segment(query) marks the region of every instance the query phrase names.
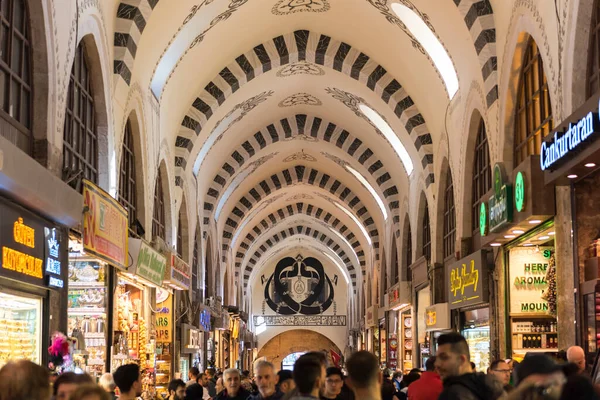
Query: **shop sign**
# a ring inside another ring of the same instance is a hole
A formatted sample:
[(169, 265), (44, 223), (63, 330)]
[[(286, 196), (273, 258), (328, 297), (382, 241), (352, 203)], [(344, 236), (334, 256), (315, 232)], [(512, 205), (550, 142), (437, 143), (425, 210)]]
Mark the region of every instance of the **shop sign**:
[(599, 129), (598, 124), (599, 115), (597, 111), (590, 111), (586, 116), (573, 124), (570, 122), (568, 128), (563, 132), (556, 131), (551, 141), (542, 141), (540, 149), (540, 165), (542, 170), (552, 169), (566, 159), (568, 155), (583, 147), (585, 141), (589, 141), (593, 134), (597, 133)]
[(63, 266), (66, 255), (66, 249), (63, 243), (65, 237), (60, 230), (30, 212), (1, 203), (0, 208), (0, 227), (1, 265), (2, 275), (20, 281), (39, 286), (45, 286), (58, 289), (64, 288), (64, 276)]
[(166, 263), (165, 257), (156, 251), (142, 239), (129, 238), (129, 245), (133, 260), (132, 264), (136, 269), (130, 271), (158, 286), (162, 285)]
[(377, 313), (377, 306), (370, 306), (372, 307), (368, 307), (366, 313), (365, 317), (366, 321), (365, 322), (367, 327), (371, 327), (375, 325), (375, 321)]
[(515, 207), (518, 212), (522, 212), (525, 209), (526, 199), (525, 180), (523, 172), (519, 171), (515, 178)]
[(189, 264), (185, 263), (185, 261), (173, 253), (167, 253), (167, 259), (170, 260), (170, 263), (165, 270), (164, 279), (164, 283), (170, 284), (176, 287), (181, 290), (189, 290), (191, 282), (191, 269)]
[(488, 232), (488, 217), (487, 206), (486, 202), (482, 201), (480, 206), (479, 219), (480, 235), (482, 236), (486, 236)]
[(502, 168), (500, 164), (496, 164), (494, 168), (494, 194), (489, 201), (489, 232), (495, 232), (501, 229), (508, 223), (512, 221), (513, 207), (512, 186), (506, 183), (506, 180)]
[(425, 313), (425, 326), (427, 332), (433, 331), (446, 330), (450, 329), (450, 311), (448, 303), (439, 303), (426, 308)]
[(194, 328), (187, 324), (182, 325), (183, 328), (182, 353), (186, 354), (195, 353), (199, 351), (202, 347), (202, 332)]
[(172, 343), (172, 321), (173, 315), (172, 311), (173, 303), (173, 295), (164, 289), (157, 289), (157, 298), (164, 298), (163, 302), (157, 303), (157, 311), (155, 316), (156, 326), (156, 341), (162, 343)]
[(392, 309), (401, 303), (400, 298), (399, 282), (392, 286), (388, 289), (388, 295), (389, 309)]
[(451, 310), (486, 302), (488, 301), (488, 275), (487, 271), (490, 263), (488, 251), (481, 250), (446, 267), (446, 278), (448, 294), (448, 299)]
[(128, 213), (113, 197), (89, 181), (83, 180), (83, 189), (84, 207), (83, 242), (85, 251), (111, 264), (123, 269), (127, 268), (128, 262)]
[(204, 331), (209, 332), (212, 330), (211, 325), (211, 312), (205, 309), (201, 311), (199, 319), (199, 325)]
[(517, 247), (510, 250), (509, 258), (510, 270), (510, 310), (511, 314), (547, 314), (549, 311), (549, 306), (547, 301), (542, 296), (548, 288), (548, 283), (546, 277), (550, 263), (549, 259), (553, 251), (552, 247), (536, 248)]

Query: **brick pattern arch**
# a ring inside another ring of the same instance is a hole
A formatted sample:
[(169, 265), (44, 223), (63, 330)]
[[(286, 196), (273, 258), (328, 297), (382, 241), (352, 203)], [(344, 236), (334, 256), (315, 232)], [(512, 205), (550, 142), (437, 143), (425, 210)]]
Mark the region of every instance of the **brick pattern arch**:
[[(284, 229), (261, 241), (256, 251), (251, 255), (246, 255), (246, 257), (250, 257), (247, 262), (243, 262), (244, 272), (244, 288), (247, 287), (250, 274), (259, 262), (261, 258), (268, 250), (282, 241), (288, 238), (296, 236), (305, 236), (318, 241), (336, 253), (344, 263), (348, 271), (353, 287), (356, 287), (356, 271), (350, 259), (344, 250), (339, 246), (335, 240), (325, 233), (314, 228), (302, 225), (297, 225)], [(363, 275), (366, 273), (363, 270)]]
[(331, 349), (338, 354), (343, 354), (341, 349), (327, 337), (315, 331), (306, 329), (298, 329), (294, 328), (279, 334), (271, 339), (262, 346), (258, 353), (258, 358), (264, 357), (270, 362), (274, 364), (277, 370), (280, 368), (284, 358), (290, 354), (298, 352), (320, 351), (324, 351), (329, 355)]
[(366, 54), (346, 43), (334, 39), (329, 36), (305, 30), (298, 30), (272, 39), (239, 56), (231, 63), (220, 71), (217, 77), (207, 84), (194, 101), (182, 122), (176, 141), (176, 146), (180, 149), (178, 159), (183, 156), (186, 162), (175, 160), (176, 176), (182, 176), (188, 163), (187, 160), (201, 131), (211, 117), (230, 95), (258, 76), (275, 68), (301, 61), (307, 61), (336, 70), (362, 83), (381, 98), (395, 114), (405, 128), (410, 137), (417, 137), (416, 142), (421, 144), (417, 149), (420, 160), (426, 160), (423, 166), (427, 177), (432, 176), (427, 181), (428, 185), (433, 183), (433, 143), (424, 118), (413, 100), (399, 82), (383, 67)]
[[(252, 136), (235, 149), (225, 161), (218, 173), (214, 177), (206, 194), (207, 201), (206, 202), (214, 205), (218, 203), (222, 194), (240, 170), (242, 166), (248, 163), (261, 150), (272, 144), (282, 141), (297, 139), (303, 139), (309, 143), (317, 141), (325, 141), (341, 149), (366, 168), (381, 190), (393, 217), (394, 224), (399, 224), (399, 202), (398, 189), (394, 184), (389, 173), (390, 169), (385, 167), (372, 149), (365, 143), (337, 125), (317, 117), (298, 114), (269, 125)], [(209, 223), (212, 211), (205, 210), (203, 220), (205, 227)], [(298, 135), (305, 135), (299, 138)]]
[(366, 267), (365, 255), (361, 245), (355, 234), (344, 224), (338, 219), (330, 213), (318, 207), (298, 201), (297, 203), (288, 205), (270, 214), (251, 229), (239, 246), (236, 256), (235, 268), (240, 268), (245, 254), (241, 249), (246, 251), (250, 248), (257, 238), (277, 224), (281, 224), (286, 219), (295, 215), (305, 215), (318, 220), (329, 225), (340, 233), (352, 246), (359, 260), (359, 263), (362, 268)]
[(455, 3), (463, 17), (474, 43), (474, 46), (480, 62), (486, 96), (487, 107), (489, 108), (495, 104), (498, 99), (498, 82), (496, 40), (496, 34), (493, 10), (490, 0), (454, 0)]
[[(259, 183), (246, 194), (239, 199), (235, 205), (225, 223), (222, 238), (223, 262), (226, 262), (226, 254), (236, 230), (244, 216), (252, 210), (262, 199), (279, 190), (300, 183), (306, 183), (312, 185), (317, 185), (321, 188), (327, 190), (354, 212), (365, 228), (370, 236), (377, 260), (379, 260), (379, 237), (375, 223), (368, 210), (359, 197), (353, 194), (351, 190), (338, 180), (325, 173), (313, 168), (297, 165), (274, 174)], [(204, 202), (204, 211), (212, 211), (213, 204)]]
[(129, 86), (131, 83), (131, 77), (137, 50), (137, 45), (146, 26), (147, 22), (156, 6), (160, 0), (128, 0), (120, 2), (117, 10), (114, 40), (114, 61), (113, 72), (115, 75), (115, 79), (121, 78)]

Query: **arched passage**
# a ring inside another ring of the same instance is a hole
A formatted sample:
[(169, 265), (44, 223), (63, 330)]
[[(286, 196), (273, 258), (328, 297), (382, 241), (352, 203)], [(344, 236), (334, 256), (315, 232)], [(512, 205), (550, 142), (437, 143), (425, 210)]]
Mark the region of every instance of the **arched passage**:
[(312, 330), (300, 329), (292, 329), (279, 334), (271, 339), (259, 350), (258, 357), (264, 357), (270, 362), (274, 364), (277, 369), (281, 369), (284, 358), (290, 354), (314, 351), (325, 351), (330, 358), (330, 349), (339, 354), (343, 354), (338, 346), (325, 336)]

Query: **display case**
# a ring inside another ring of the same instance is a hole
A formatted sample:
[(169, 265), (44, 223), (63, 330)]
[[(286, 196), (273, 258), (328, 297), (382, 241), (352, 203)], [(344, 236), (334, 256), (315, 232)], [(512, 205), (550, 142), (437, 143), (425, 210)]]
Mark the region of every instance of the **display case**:
[(465, 338), (470, 348), (471, 361), (475, 364), (477, 372), (486, 372), (490, 364), (490, 344), (489, 307), (486, 307), (473, 310), (461, 312), (462, 324), (462, 329), (461, 333)]
[(42, 302), (41, 298), (32, 298), (0, 292), (0, 368), (10, 360), (19, 359), (26, 359), (38, 364), (41, 362), (41, 314)]
[(69, 267), (68, 316), (68, 332), (75, 342), (73, 354), (73, 362), (75, 367), (80, 369), (97, 379), (105, 372), (105, 368), (107, 356), (107, 311), (106, 307), (107, 301), (106, 275), (107, 265), (95, 259), (80, 256), (74, 257), (70, 256)]

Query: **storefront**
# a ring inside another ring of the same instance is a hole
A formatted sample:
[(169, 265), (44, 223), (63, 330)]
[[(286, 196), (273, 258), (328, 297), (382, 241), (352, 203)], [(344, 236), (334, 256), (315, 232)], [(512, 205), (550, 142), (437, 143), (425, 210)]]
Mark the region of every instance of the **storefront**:
[[(414, 340), (405, 342), (404, 350), (413, 350), (413, 368), (424, 368), (424, 362), (432, 355), (430, 336), (427, 331), (425, 323), (426, 319), (426, 309), (431, 306), (431, 295), (428, 276), (428, 262), (425, 257), (421, 257), (414, 263), (410, 267), (412, 274), (412, 287), (414, 295), (413, 305), (415, 303), (416, 315), (409, 319), (407, 318), (402, 322), (407, 323), (413, 326), (412, 338), (416, 338), (416, 343)], [(416, 317), (416, 324), (412, 323)]]
[(570, 186), (571, 204), (568, 214), (572, 220), (573, 240), (572, 262), (574, 266), (573, 279), (576, 287), (580, 289), (575, 297), (575, 340), (582, 345), (588, 355), (588, 364), (592, 363), (600, 344), (600, 248), (598, 238), (600, 238), (600, 223), (597, 204), (600, 197), (600, 142), (599, 95), (595, 94), (570, 116), (565, 119), (541, 145), (542, 156), (540, 160), (540, 166), (544, 173), (545, 184), (551, 187), (558, 186)]
[(448, 303), (440, 303), (430, 306), (425, 309), (424, 316), (422, 324), (424, 325), (425, 329), (430, 345), (427, 352), (422, 352), (421, 358), (422, 362), (422, 366), (419, 368), (424, 368), (426, 362), (428, 358), (436, 354), (437, 346), (437, 339), (442, 333), (450, 331), (450, 311)]
[(393, 370), (399, 370), (405, 372), (410, 371), (413, 367), (413, 354), (412, 337), (413, 329), (412, 325), (411, 288), (409, 282), (399, 282), (391, 287), (388, 291), (389, 312), (388, 313), (388, 328), (389, 332), (388, 341), (388, 367)]
[(124, 270), (127, 262), (127, 212), (114, 198), (90, 182), (83, 180), (84, 213), (83, 234), (71, 230), (69, 237), (69, 258), (68, 279), (69, 283), (68, 300), (68, 333), (76, 342), (73, 354), (74, 370), (85, 372), (97, 379), (109, 369), (109, 323), (108, 318), (110, 307), (108, 293), (111, 292), (110, 278), (111, 264)]
[(377, 312), (377, 306), (371, 306), (367, 308), (365, 316), (366, 341), (366, 350), (374, 353), (375, 349), (374, 338), (376, 329), (375, 324)]
[[(113, 323), (114, 331), (112, 347), (112, 371), (126, 363), (137, 363), (142, 370), (142, 383), (144, 392), (153, 399), (156, 395), (157, 372), (164, 373), (165, 368), (164, 363), (157, 363), (158, 343), (162, 343), (168, 338), (172, 338), (172, 328), (168, 326), (164, 329), (160, 329), (159, 324), (172, 324), (172, 296), (170, 291), (161, 289), (166, 267), (166, 258), (155, 250), (147, 243), (140, 239), (130, 238), (128, 243), (131, 260), (131, 266), (125, 271), (117, 271), (114, 301), (116, 311), (113, 315)], [(156, 337), (151, 336), (153, 324), (156, 324)], [(155, 313), (154, 305), (159, 313)], [(164, 350), (163, 344), (160, 350)]]
[(66, 320), (66, 315), (51, 313), (50, 304), (51, 290), (61, 299), (66, 298), (65, 292), (67, 275), (67, 229), (58, 226), (7, 200), (0, 198), (0, 246), (3, 250), (0, 265), (0, 367), (11, 359), (27, 359), (46, 366), (47, 358), (48, 339), (52, 333), (50, 329), (51, 319)]
[(457, 310), (459, 324), (458, 329), (466, 339), (471, 353), (471, 361), (475, 363), (477, 372), (486, 372), (490, 362), (490, 313), (488, 300), (489, 292), (489, 275), (493, 267), (493, 253), (486, 250), (480, 250), (446, 267), (447, 296), (450, 310)]

